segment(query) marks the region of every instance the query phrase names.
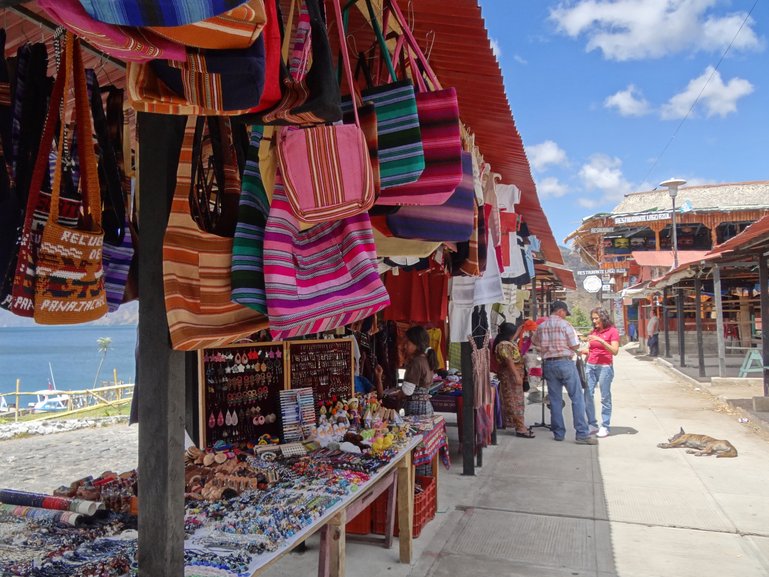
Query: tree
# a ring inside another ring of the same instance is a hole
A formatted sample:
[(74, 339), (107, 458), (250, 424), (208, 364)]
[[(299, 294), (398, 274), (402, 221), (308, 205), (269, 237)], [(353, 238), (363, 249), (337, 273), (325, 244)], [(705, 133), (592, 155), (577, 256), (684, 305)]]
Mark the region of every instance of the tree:
[(110, 337), (98, 337), (97, 340), (97, 350), (100, 354), (100, 358), (94, 381), (92, 388), (96, 388), (102, 366), (108, 352), (111, 348), (112, 341)]
[(587, 315), (580, 307), (574, 306), (571, 311), (572, 313), (570, 320), (573, 326), (578, 330), (589, 330), (591, 326), (591, 323)]

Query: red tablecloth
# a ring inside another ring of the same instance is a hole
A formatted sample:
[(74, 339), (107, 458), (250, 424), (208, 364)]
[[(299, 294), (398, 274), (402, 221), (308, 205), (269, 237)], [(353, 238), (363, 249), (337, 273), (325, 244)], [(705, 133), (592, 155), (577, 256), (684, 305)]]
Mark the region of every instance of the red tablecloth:
[(422, 442), (412, 451), (412, 461), (415, 466), (421, 466), (430, 463), (436, 455), (440, 453), (441, 460), (446, 468), (450, 468), (450, 462), (446, 427), (446, 423), (444, 417), (439, 415), (435, 415), (431, 417), (419, 417), (413, 416), (404, 418), (414, 427), (419, 430), (423, 437)]

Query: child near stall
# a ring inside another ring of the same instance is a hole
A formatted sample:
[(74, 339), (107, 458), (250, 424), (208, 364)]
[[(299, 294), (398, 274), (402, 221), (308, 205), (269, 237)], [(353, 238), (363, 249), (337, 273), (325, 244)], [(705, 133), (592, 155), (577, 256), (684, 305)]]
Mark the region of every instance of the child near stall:
[[(406, 358), (404, 381), (399, 394), (406, 397), (404, 405), (405, 415), (433, 416), (433, 407), (431, 403), (429, 389), (432, 384), (435, 371), (438, 367), (436, 352), (429, 345), (429, 336), (424, 327), (417, 325), (408, 329), (405, 334), (406, 340), (404, 350)], [(418, 467), (415, 473), (419, 476), (432, 475), (431, 464)]]

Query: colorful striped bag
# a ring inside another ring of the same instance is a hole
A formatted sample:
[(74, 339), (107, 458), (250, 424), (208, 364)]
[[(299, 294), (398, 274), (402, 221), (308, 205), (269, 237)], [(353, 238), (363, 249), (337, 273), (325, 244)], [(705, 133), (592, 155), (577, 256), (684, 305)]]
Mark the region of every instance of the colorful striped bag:
[(376, 253), (370, 219), (366, 212), (348, 218), (319, 224), (305, 231), (300, 231), (298, 221), (290, 206), (278, 170), (273, 198), (264, 238), (264, 270), (269, 322), (273, 339), (277, 340), (330, 330), (369, 317), (389, 305), (390, 299), (377, 271)]
[(127, 69), (129, 102), (138, 111), (185, 115), (239, 115), (259, 105), (265, 80), (265, 52), (264, 39), (260, 36), (249, 48), (238, 50), (206, 50), (189, 48), (183, 60), (155, 60), (147, 64), (129, 63)]
[[(412, 74), (419, 88), (416, 100), (426, 168), (415, 182), (385, 189), (377, 200), (376, 205), (439, 205), (445, 203), (453, 193), (462, 178), (462, 151), (457, 93), (454, 88), (443, 89), (412, 33), (396, 2), (388, 0), (385, 6), (398, 22), (403, 32), (397, 42), (394, 56), (406, 54)], [(428, 91), (424, 76), (429, 80), (433, 91)]]
[(240, 49), (250, 47), (262, 32), (267, 20), (265, 6), (263, 0), (248, 0), (228, 11), (207, 19), (180, 26), (164, 26), (150, 27), (148, 28), (160, 36), (185, 46), (212, 49)]
[[(259, 113), (246, 115), (245, 120), (252, 124), (275, 125), (297, 125), (304, 126), (339, 121), (342, 116), (339, 88), (333, 66), (327, 30), (319, 0), (291, 0), (290, 9), (281, 52), (282, 57), (281, 68), (282, 98), (272, 109)], [(291, 32), (296, 5), (301, 2), (303, 8), (299, 12), (296, 30)]]
[(431, 241), (444, 241), (460, 242), (469, 240), (474, 228), (474, 209), (476, 205), (473, 178), (472, 153), (462, 152), (463, 178), (451, 196), (444, 204), (436, 206), (401, 206), (395, 213), (387, 215), (387, 224), (396, 237)]
[[(181, 150), (174, 195), (163, 247), (163, 278), (167, 316), (173, 349), (191, 350), (225, 345), (266, 328), (267, 320), (265, 316), (249, 308), (231, 301), (230, 271), (234, 239), (215, 235), (200, 229), (191, 216), (190, 195), (192, 184), (192, 167), (196, 125), (195, 121), (188, 121)], [(232, 179), (238, 172), (228, 171), (227, 175)]]
[(231, 272), (232, 301), (251, 308), (266, 315), (267, 310), (264, 280), (264, 233), (270, 208), (270, 204), (261, 175), (259, 159), (259, 154), (264, 128), (255, 124), (251, 129), (250, 142), (242, 182), (238, 213), (238, 219), (233, 244)]
[(102, 223), (104, 230), (103, 265), (109, 312), (114, 312), (122, 304), (131, 263), (134, 255), (133, 238), (127, 219), (126, 210), (126, 201), (123, 195), (122, 180), (114, 147), (109, 138), (109, 129), (103, 106), (101, 89), (94, 71), (89, 69), (86, 73), (86, 79), (89, 92), (89, 100), (93, 117), (95, 131), (100, 152), (99, 167), (104, 182)]
[[(373, 172), (366, 139), (361, 126), (357, 104), (353, 109), (355, 124), (329, 126), (325, 125), (301, 129), (281, 128), (278, 141), (278, 159), (285, 186), (285, 191), (295, 215), (304, 222), (317, 223), (349, 217), (368, 210), (373, 205), (375, 198)], [(348, 86), (354, 86), (348, 51), (344, 47), (342, 53)], [(342, 21), (340, 0), (333, 1), (338, 23)], [(341, 46), (346, 47), (343, 27), (337, 26)]]
[(178, 26), (190, 24), (216, 16), (234, 8), (245, 0), (79, 0), (85, 10), (95, 19), (102, 22), (124, 26)]
[(121, 60), (129, 62), (147, 62), (154, 59), (163, 58), (179, 60), (184, 58), (184, 47), (165, 38), (159, 36), (150, 30), (138, 28), (129, 28), (107, 24), (92, 18), (86, 11), (78, 0), (39, 0), (38, 4), (49, 18), (85, 40), (93, 47)]

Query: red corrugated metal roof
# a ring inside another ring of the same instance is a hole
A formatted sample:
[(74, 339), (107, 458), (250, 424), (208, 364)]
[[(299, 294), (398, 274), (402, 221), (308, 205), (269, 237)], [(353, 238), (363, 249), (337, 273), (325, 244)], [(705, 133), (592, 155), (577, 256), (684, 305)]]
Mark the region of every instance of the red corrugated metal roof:
[[(458, 92), (461, 118), (476, 135), (476, 143), (494, 170), (502, 175), (502, 182), (518, 185), (522, 193), (518, 209), (523, 215), (531, 233), (541, 240), (543, 254), (546, 260), (561, 264), (563, 259), (539, 200), (521, 137), (517, 129), (504, 87), (503, 76), (492, 50), (481, 9), (476, 0), (415, 0), (412, 4), (415, 37), (419, 40), (435, 37), (430, 55), (431, 64), (444, 86), (454, 86)], [(576, 287), (572, 276), (569, 286)]]
[[(630, 254), (639, 266), (646, 267), (669, 267), (673, 265), (674, 259), (674, 255), (672, 251), (634, 251)], [(708, 251), (682, 251), (678, 250), (678, 261), (680, 265), (701, 260), (708, 254)]]
[[(16, 56), (18, 48), (26, 42), (33, 43), (41, 42), (49, 45), (49, 63), (48, 72), (52, 77), (56, 74), (55, 62), (52, 49), (53, 30), (57, 26), (48, 21), (45, 15), (35, 2), (27, 2), (22, 6), (3, 9), (3, 26), (6, 31), (6, 38), (5, 53), (7, 58)], [(124, 68), (115, 64), (117, 60), (103, 58), (99, 51), (92, 49), (84, 42), (84, 65), (86, 69), (91, 68), (97, 71), (100, 85), (105, 86), (111, 84), (120, 87), (124, 86), (125, 73)], [(39, 18), (50, 23), (43, 25), (30, 18)]]
[[(769, 240), (769, 214), (749, 226), (740, 233), (715, 247), (708, 254), (709, 258), (745, 248), (756, 241), (764, 241)], [(768, 238), (760, 238), (764, 236)]]

